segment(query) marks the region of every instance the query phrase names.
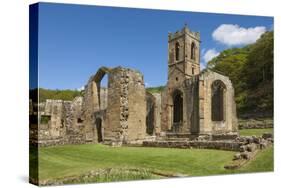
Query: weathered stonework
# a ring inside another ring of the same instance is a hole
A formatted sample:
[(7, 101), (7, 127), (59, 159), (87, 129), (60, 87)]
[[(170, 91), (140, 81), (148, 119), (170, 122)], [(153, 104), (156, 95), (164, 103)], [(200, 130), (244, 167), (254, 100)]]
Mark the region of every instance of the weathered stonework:
[(38, 122), (33, 122), (30, 126), (30, 136), (31, 142), (40, 146), (45, 146), (63, 144), (69, 143), (68, 144), (84, 143), (85, 141), (83, 130), (83, 126), (81, 121), (82, 103), (82, 97), (76, 97), (73, 101), (51, 100), (46, 100), (46, 102), (39, 104), (38, 113), (39, 111), (38, 118)]
[[(200, 71), (200, 33), (191, 31), (186, 26), (181, 30), (168, 35), (168, 82), (163, 92), (150, 94), (145, 88), (143, 75), (138, 71), (121, 67), (110, 68), (102, 67), (93, 75), (89, 79), (83, 92), (83, 97), (77, 97), (73, 101), (51, 100), (35, 105), (30, 100), (30, 138), (32, 143), (37, 143), (41, 146), (46, 146), (60, 144), (96, 143), (100, 142), (117, 146), (124, 144), (142, 144), (144, 140), (146, 145), (156, 146), (160, 145), (177, 146), (183, 147), (181, 141), (189, 141), (185, 147), (220, 148), (238, 149), (237, 143), (220, 140), (233, 140), (238, 136), (237, 127), (236, 106), (234, 100), (234, 90), (228, 77), (210, 70)], [(107, 87), (101, 87), (101, 82), (105, 75), (109, 76)]]
[(184, 27), (181, 31), (169, 35), (169, 51), (168, 74), (168, 79), (166, 88), (162, 93), (162, 102), (161, 131), (177, 133), (183, 133), (191, 135), (217, 134), (232, 133), (237, 133), (237, 126), (236, 107), (234, 99), (234, 90), (231, 82), (228, 77), (212, 71), (208, 69), (200, 72), (199, 54), (200, 50), (200, 38), (199, 33), (191, 32), (188, 28)]
[[(128, 143), (135, 140), (140, 140), (144, 139), (146, 126), (145, 125), (146, 106), (144, 82), (143, 79), (143, 75), (137, 71), (121, 67), (111, 68), (101, 67), (96, 74), (90, 78), (85, 88), (85, 92), (83, 105), (82, 116), (85, 121), (84, 126), (85, 126), (86, 142), (101, 142), (110, 143), (116, 145), (120, 145), (123, 143)], [(100, 88), (100, 82), (105, 74), (108, 74), (108, 88)]]

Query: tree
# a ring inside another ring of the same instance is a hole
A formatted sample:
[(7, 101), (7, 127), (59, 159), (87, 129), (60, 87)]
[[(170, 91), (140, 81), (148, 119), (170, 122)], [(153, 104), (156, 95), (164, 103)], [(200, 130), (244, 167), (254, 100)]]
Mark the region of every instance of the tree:
[(234, 48), (225, 50), (218, 56), (214, 58), (208, 62), (207, 67), (213, 70), (221, 73), (229, 77), (233, 84), (235, 91), (235, 99), (237, 104), (238, 114), (249, 113), (272, 114), (273, 110), (273, 37), (273, 31), (264, 33), (256, 43), (246, 46), (242, 48)]

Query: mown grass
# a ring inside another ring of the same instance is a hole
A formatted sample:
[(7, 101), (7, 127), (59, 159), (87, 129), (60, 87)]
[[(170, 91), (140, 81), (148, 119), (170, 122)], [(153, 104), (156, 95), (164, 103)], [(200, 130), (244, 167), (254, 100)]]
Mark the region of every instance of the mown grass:
[(250, 172), (271, 171), (273, 170), (273, 149), (268, 149), (261, 152), (256, 159), (250, 162), (244, 167), (238, 170), (231, 171), (224, 169), (224, 165), (231, 161), (235, 152), (215, 150), (189, 149), (157, 148), (135, 147), (113, 147), (96, 144), (97, 145), (89, 144), (87, 145), (70, 145), (42, 148), (39, 150), (39, 176), (40, 180), (46, 180), (59, 179), (65, 177), (80, 175), (91, 171), (109, 168), (118, 169), (147, 169), (148, 171), (137, 173), (128, 173), (124, 171), (117, 173), (106, 174), (95, 179), (89, 179), (85, 182), (92, 182), (115, 181), (139, 179), (148, 179), (155, 178), (157, 177), (149, 172), (159, 172), (165, 174), (180, 174), (190, 176), (196, 176), (222, 174)]
[(262, 136), (263, 133), (273, 133), (273, 128), (269, 128), (265, 129), (245, 129), (239, 130), (240, 135), (243, 136), (251, 136), (253, 135), (258, 136)]
[(177, 173), (194, 176), (214, 174), (220, 174), (224, 173), (224, 165), (232, 159), (234, 152), (213, 150), (182, 149), (162, 148), (129, 147), (111, 147), (103, 145), (69, 145), (45, 148), (41, 148), (39, 154), (39, 176), (41, 180), (47, 179), (58, 178), (66, 176), (78, 175), (95, 169), (114, 168), (143, 168), (170, 174)]

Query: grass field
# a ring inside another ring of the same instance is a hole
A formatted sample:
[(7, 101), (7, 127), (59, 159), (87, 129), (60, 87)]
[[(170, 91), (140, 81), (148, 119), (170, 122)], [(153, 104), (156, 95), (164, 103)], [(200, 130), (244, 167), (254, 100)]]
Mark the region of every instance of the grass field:
[(269, 129), (245, 129), (239, 130), (240, 135), (243, 136), (249, 136), (253, 135), (258, 136), (262, 136), (263, 133), (273, 133), (273, 129), (271, 128), (267, 128)]
[(74, 175), (87, 172), (94, 169), (102, 169), (110, 167), (113, 168), (145, 168), (166, 173), (178, 173), (188, 175), (197, 175), (220, 174), (224, 172), (224, 164), (231, 161), (234, 153), (227, 151), (205, 150), (186, 150), (180, 149), (158, 148), (130, 147), (113, 147), (102, 145), (94, 145), (91, 144), (87, 145), (72, 145), (44, 148), (40, 149), (39, 172), (40, 178), (45, 179)]
[(90, 144), (86, 145), (69, 145), (41, 148), (39, 152), (39, 174), (40, 180), (44, 180), (57, 179), (70, 176), (74, 176), (89, 172), (89, 171), (109, 168), (118, 169), (145, 169), (139, 173), (130, 173), (123, 171), (116, 174), (116, 172), (105, 177), (99, 177), (98, 179), (90, 180), (90, 182), (111, 181), (124, 180), (157, 178), (157, 176), (150, 173), (151, 171), (166, 174), (180, 174), (190, 176), (196, 176), (222, 174), (237, 173), (263, 171), (273, 171), (273, 149), (266, 149), (259, 154), (256, 159), (252, 161), (239, 170), (231, 171), (224, 169), (224, 165), (232, 161), (234, 152), (229, 151), (190, 149), (153, 148), (139, 147), (113, 147), (97, 144)]

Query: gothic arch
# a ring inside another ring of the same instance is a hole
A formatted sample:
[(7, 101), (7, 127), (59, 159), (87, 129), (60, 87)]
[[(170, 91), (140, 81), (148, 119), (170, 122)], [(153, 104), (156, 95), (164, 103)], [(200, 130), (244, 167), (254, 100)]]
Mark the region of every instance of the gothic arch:
[[(95, 88), (96, 92), (97, 92), (94, 97), (97, 97), (98, 101), (99, 109), (101, 106), (101, 99), (100, 94), (101, 82), (103, 78), (104, 78), (106, 74), (109, 74), (110, 70), (110, 68), (105, 67), (101, 67), (101, 69), (100, 67), (94, 76), (92, 80), (93, 82), (93, 88)], [(109, 83), (109, 79), (107, 82)]]
[(216, 80), (212, 83), (211, 88), (211, 94), (212, 92), (211, 99), (211, 117), (212, 121), (224, 121), (225, 119), (226, 106), (225, 102), (226, 88), (225, 84), (220, 80)]
[(174, 132), (178, 132), (183, 121), (183, 92), (177, 89), (173, 92), (172, 96), (173, 104), (172, 122), (172, 129)]

